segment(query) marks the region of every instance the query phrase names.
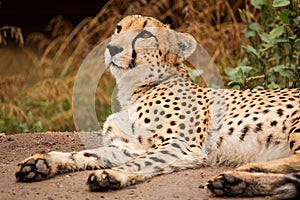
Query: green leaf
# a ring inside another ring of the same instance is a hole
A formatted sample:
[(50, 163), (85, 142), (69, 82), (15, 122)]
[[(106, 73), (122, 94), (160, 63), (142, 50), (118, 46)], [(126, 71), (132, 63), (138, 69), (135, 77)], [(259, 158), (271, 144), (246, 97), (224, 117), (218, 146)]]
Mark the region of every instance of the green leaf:
[(226, 74), (232, 76), (233, 76), (239, 73), (240, 71), (244, 73), (249, 73), (252, 69), (253, 71), (253, 67), (249, 66), (240, 66), (233, 68), (227, 67), (224, 69)]
[(247, 37), (248, 38), (256, 36), (256, 32), (251, 30), (244, 29), (243, 31), (242, 31), (246, 38)]
[(262, 44), (262, 45), (264, 48), (259, 51), (261, 52), (265, 52), (269, 50), (270, 48), (274, 47), (274, 44)]
[(273, 39), (278, 37), (282, 35), (285, 31), (283, 26), (278, 26), (280, 27), (277, 27), (272, 30), (271, 30), (269, 34), (270, 34), (270, 38), (272, 38)]
[(297, 41), (295, 39), (299, 40), (296, 38), (298, 37), (296, 33), (295, 35), (290, 36), (289, 39), (295, 41), (293, 40)]
[(259, 55), (255, 48), (249, 45), (247, 46), (242, 46), (242, 48), (248, 52), (253, 54), (257, 56), (258, 58)]
[(291, 24), (290, 23), (290, 19), (289, 16), (290, 10), (284, 9), (286, 10), (282, 10), (279, 15), (280, 19), (282, 23), (282, 24), (287, 25)]
[(249, 24), (249, 28), (252, 30), (259, 32), (261, 32), (261, 28), (259, 24), (254, 22), (253, 22)]
[(290, 0), (274, 0), (273, 3), (273, 5), (271, 6), (276, 7), (281, 7), (286, 6), (290, 4)]
[(300, 23), (300, 15), (294, 18), (293, 19), (294, 23)]
[(276, 41), (275, 39), (276, 43), (288, 43), (290, 41), (287, 39), (276, 39)]
[(203, 74), (203, 70), (197, 69), (194, 70), (193, 69), (191, 74), (196, 77), (199, 76), (201, 76)]
[(276, 84), (275, 82), (271, 82), (271, 83), (267, 85), (268, 90), (269, 89), (273, 89), (271, 90), (276, 89), (280, 89), (281, 88), (280, 85)]
[(263, 7), (261, 6), (267, 6), (268, 5), (268, 1), (266, 0), (251, 0), (251, 3), (255, 8), (260, 9)]
[(253, 67), (247, 66), (239, 66), (234, 68), (226, 67), (224, 70), (227, 75), (229, 79), (235, 82), (239, 82), (243, 83), (243, 82), (245, 78), (245, 74), (247, 75), (250, 71), (254, 69)]
[(265, 89), (263, 86), (259, 85), (254, 87), (257, 89)]
[[(243, 84), (243, 83), (236, 81), (232, 81), (228, 83), (228, 86), (233, 87), (237, 88), (235, 89), (240, 89)], [(236, 87), (237, 86), (239, 87)]]
[(272, 43), (272, 39), (271, 39), (270, 35), (264, 32), (262, 33), (259, 34), (259, 35), (262, 41), (268, 44)]
[(201, 76), (203, 74), (203, 70), (198, 69), (194, 69), (187, 67), (186, 68), (186, 69), (190, 78), (191, 78), (193, 82), (197, 82), (197, 77)]
[(296, 39), (294, 43), (294, 44), (293, 48), (297, 51), (300, 51), (300, 39)]
[(274, 66), (271, 70), (280, 74), (281, 76), (286, 77), (291, 77), (293, 73), (293, 70), (288, 67), (284, 65), (276, 65), (278, 66)]

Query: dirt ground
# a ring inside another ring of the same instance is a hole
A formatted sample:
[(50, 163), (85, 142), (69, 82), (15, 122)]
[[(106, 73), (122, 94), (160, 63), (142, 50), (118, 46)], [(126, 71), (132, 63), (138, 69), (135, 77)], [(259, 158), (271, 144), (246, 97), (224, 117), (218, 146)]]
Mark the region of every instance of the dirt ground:
[[(64, 151), (72, 151), (84, 149), (84, 146), (79, 138), (77, 133), (58, 133), (49, 132), (45, 133), (30, 133), (18, 134), (10, 136), (0, 135), (0, 200), (30, 199), (34, 200), (39, 199), (53, 200), (60, 199), (77, 199), (81, 200), (104, 199), (150, 199), (186, 199), (212, 199), (219, 200), (206, 191), (203, 187), (208, 178), (214, 175), (230, 168), (222, 167), (210, 167), (194, 170), (188, 170), (160, 176), (154, 178), (149, 181), (117, 191), (105, 192), (90, 192), (86, 184), (86, 179), (91, 171), (84, 171), (61, 175), (45, 181), (33, 183), (16, 183), (14, 174), (17, 163), (32, 154), (37, 152), (57, 150)], [(255, 200), (268, 199), (268, 197), (264, 198), (255, 198)], [(242, 198), (245, 200), (254, 198)]]

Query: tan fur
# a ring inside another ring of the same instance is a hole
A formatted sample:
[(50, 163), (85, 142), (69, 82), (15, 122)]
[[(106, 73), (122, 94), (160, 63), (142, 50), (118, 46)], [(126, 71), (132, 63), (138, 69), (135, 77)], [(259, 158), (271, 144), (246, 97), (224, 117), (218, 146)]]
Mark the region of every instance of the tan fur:
[(257, 89), (241, 91), (234, 90), (202, 88), (191, 81), (186, 71), (184, 61), (195, 51), (197, 44), (194, 38), (190, 34), (176, 32), (154, 18), (133, 15), (126, 17), (117, 24), (115, 32), (105, 52), (105, 63), (110, 67), (111, 73), (115, 76), (119, 89), (118, 96), (121, 106), (120, 112), (115, 113), (108, 117), (104, 125), (103, 131), (102, 146), (96, 149), (70, 153), (52, 152), (45, 154), (38, 154), (26, 159), (17, 168), (16, 176), (19, 181), (37, 181), (51, 177), (55, 174), (87, 169), (101, 169), (91, 173), (88, 179), (88, 185), (92, 191), (103, 191), (122, 188), (145, 180), (158, 175), (191, 168), (221, 164), (235, 166), (246, 165), (239, 167), (235, 170), (223, 173), (209, 180), (206, 187), (217, 196), (262, 196), (271, 195), (275, 198), (283, 199), (300, 197), (300, 162), (299, 158), (300, 144), (300, 89), (264, 90)]

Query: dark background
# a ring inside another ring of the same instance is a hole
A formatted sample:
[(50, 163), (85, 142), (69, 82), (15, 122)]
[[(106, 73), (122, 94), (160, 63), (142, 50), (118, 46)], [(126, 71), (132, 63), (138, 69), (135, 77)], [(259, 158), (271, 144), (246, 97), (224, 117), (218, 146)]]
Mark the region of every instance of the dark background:
[(83, 0), (79, 1), (71, 0), (52, 0), (48, 1), (40, 0), (0, 0), (0, 26), (11, 25), (16, 26), (22, 28), (22, 31), (25, 36), (31, 32), (45, 32), (46, 27), (50, 20), (54, 17), (60, 15), (65, 19), (71, 22), (75, 27), (83, 18), (90, 16), (95, 16), (107, 1), (108, 0)]

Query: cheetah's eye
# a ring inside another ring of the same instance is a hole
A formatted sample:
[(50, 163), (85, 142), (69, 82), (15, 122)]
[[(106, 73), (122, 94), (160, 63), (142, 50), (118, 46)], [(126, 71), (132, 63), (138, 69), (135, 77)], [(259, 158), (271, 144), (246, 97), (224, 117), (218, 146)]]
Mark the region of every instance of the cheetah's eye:
[(143, 31), (139, 33), (137, 37), (147, 39), (153, 37), (155, 37), (152, 33), (146, 30), (143, 30)]
[(148, 32), (144, 32), (142, 36), (142, 38), (146, 39), (152, 37), (152, 34)]

